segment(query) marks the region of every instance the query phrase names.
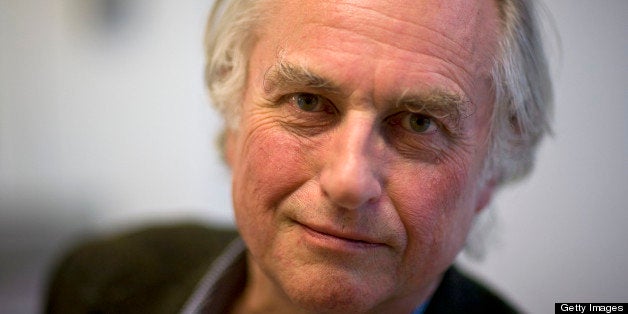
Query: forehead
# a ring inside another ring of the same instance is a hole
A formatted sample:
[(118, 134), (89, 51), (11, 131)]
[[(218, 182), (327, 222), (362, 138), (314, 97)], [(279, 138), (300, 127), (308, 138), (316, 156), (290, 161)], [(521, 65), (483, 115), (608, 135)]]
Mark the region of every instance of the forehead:
[[(304, 26), (313, 25), (344, 29), (359, 33), (364, 32), (368, 37), (372, 35), (373, 30), (379, 31), (380, 35), (377, 39), (384, 43), (389, 36), (410, 35), (416, 35), (416, 39), (427, 39), (432, 35), (445, 34), (452, 44), (461, 44), (460, 48), (471, 51), (476, 39), (486, 34), (479, 34), (477, 30), (491, 28), (498, 11), (494, 0), (341, 0), (331, 1), (327, 0), (307, 1), (283, 0), (269, 1), (269, 14), (290, 27), (286, 31), (293, 32)], [(424, 28), (421, 32), (417, 27)]]
[(413, 88), (438, 89), (464, 94), (465, 98), (474, 99), (480, 84), (486, 84), (496, 44), (498, 17), (494, 0), (463, 0), (363, 1), (302, 1), (280, 0), (268, 2), (266, 23), (262, 27), (260, 40), (265, 52), (259, 57), (276, 60), (283, 58), (328, 76), (341, 85), (345, 82), (352, 89), (372, 89), (406, 91)]

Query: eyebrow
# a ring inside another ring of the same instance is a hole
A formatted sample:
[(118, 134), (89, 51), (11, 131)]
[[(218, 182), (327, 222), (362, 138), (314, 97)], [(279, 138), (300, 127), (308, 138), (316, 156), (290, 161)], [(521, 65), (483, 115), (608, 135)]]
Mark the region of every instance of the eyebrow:
[[(461, 119), (468, 117), (473, 114), (474, 110), (470, 100), (456, 93), (451, 92), (441, 89), (435, 88), (430, 90), (414, 92), (408, 89), (401, 94), (401, 96), (389, 100), (388, 103), (393, 104), (397, 107), (404, 107), (409, 111), (419, 113), (425, 113), (440, 119), (446, 119), (454, 123), (459, 123)], [(341, 94), (341, 88), (331, 80), (312, 72), (304, 66), (296, 65), (280, 58), (276, 63), (265, 72), (263, 85), (264, 90), (267, 94), (271, 94), (276, 90), (295, 88), (309, 88), (328, 93), (335, 94)]]
[(423, 91), (418, 93), (414, 93), (407, 91), (402, 94), (402, 96), (392, 102), (398, 107), (404, 107), (409, 111), (417, 113), (426, 113), (436, 118), (449, 120), (451, 122), (458, 124), (460, 120), (471, 116), (475, 110), (470, 100), (458, 94), (440, 89), (431, 89), (433, 90)]
[(293, 64), (284, 60), (278, 60), (276, 64), (269, 68), (265, 74), (263, 84), (265, 93), (271, 94), (274, 90), (295, 87), (301, 87), (310, 88), (336, 94), (340, 94), (340, 87), (328, 79), (314, 73), (305, 67)]

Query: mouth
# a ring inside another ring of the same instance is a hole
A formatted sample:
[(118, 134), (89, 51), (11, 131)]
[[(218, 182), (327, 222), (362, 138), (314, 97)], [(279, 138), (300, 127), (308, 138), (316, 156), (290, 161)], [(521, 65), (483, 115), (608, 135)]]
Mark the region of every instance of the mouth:
[(308, 225), (294, 221), (304, 232), (309, 242), (319, 246), (335, 249), (348, 250), (353, 250), (358, 249), (360, 250), (378, 248), (385, 246), (385, 244), (377, 241), (366, 236), (354, 233), (342, 232), (323, 227)]

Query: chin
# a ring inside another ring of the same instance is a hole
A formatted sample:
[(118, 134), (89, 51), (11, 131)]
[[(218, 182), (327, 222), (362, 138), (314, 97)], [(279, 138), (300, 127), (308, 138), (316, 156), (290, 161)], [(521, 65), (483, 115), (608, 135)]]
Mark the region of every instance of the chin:
[(389, 280), (376, 280), (379, 278), (371, 278), (371, 280), (364, 280), (364, 273), (354, 274), (349, 270), (348, 272), (328, 269), (321, 269), (321, 271), (301, 272), (293, 276), (283, 283), (284, 291), (294, 304), (307, 311), (319, 313), (364, 313), (376, 308), (391, 292), (388, 284)]

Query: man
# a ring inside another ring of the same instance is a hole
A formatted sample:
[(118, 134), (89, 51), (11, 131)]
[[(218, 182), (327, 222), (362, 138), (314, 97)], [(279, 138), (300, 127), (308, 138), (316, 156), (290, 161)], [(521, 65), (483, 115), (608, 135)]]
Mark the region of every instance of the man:
[[(223, 151), (233, 176), (233, 201), (239, 237), (222, 253), (207, 248), (225, 243), (230, 234), (186, 228), (153, 230), (84, 247), (63, 263), (52, 286), (48, 311), (162, 311), (256, 313), (369, 313), (510, 312), (515, 311), (492, 293), (450, 268), (454, 259), (467, 241), (467, 235), (495, 192), (504, 183), (526, 174), (531, 166), (536, 144), (547, 130), (550, 95), (549, 81), (530, 3), (516, 0), (326, 1), (218, 1), (208, 31), (207, 84), (215, 104), (227, 121)], [(210, 263), (210, 271), (195, 285)], [(97, 262), (101, 268), (97, 275), (92, 270)]]

